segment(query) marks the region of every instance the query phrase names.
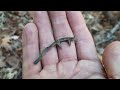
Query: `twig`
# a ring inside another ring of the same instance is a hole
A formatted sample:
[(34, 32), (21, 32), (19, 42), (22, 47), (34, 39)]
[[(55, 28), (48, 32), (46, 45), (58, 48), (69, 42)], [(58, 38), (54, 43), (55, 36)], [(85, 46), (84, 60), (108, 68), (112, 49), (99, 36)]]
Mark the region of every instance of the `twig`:
[(108, 41), (112, 39), (112, 37), (108, 38), (105, 40), (100, 41), (95, 44), (98, 45), (99, 45)]
[[(112, 39), (114, 37), (110, 37), (119, 29), (120, 29), (120, 20), (111, 30), (104, 34), (104, 37), (107, 37), (106, 40), (102, 40), (102, 41), (96, 43), (96, 45), (98, 45), (106, 42)], [(105, 36), (105, 34), (106, 34), (106, 35)]]
[(111, 31), (110, 29), (110, 33), (113, 34), (120, 28), (120, 20), (114, 27)]

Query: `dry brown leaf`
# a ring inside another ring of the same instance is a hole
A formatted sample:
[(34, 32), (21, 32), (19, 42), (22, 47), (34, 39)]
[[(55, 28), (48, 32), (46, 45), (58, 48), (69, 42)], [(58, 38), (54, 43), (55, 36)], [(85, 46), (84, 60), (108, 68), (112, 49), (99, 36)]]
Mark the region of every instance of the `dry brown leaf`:
[(7, 66), (6, 65), (4, 61), (2, 61), (6, 58), (3, 56), (2, 57), (2, 52), (0, 50), (0, 68)]
[(6, 65), (4, 61), (3, 60), (2, 61), (0, 57), (0, 68), (7, 66)]
[(18, 11), (18, 15), (23, 16), (28, 12), (25, 11)]
[(20, 60), (14, 56), (11, 56), (7, 58), (6, 61), (8, 64), (15, 68), (20, 68), (18, 67), (19, 65)]
[(5, 38), (2, 39), (1, 47), (3, 47), (7, 50), (5, 51), (12, 51), (12, 48), (10, 44), (8, 44), (12, 41), (10, 41), (11, 37), (7, 35), (3, 37)]

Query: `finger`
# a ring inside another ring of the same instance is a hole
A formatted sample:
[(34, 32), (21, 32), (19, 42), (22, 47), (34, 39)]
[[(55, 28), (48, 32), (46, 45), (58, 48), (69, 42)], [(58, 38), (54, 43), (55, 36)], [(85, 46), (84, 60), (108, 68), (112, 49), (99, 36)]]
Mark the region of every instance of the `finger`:
[(41, 70), (41, 64), (39, 63), (38, 65), (34, 65), (34, 63), (33, 63), (37, 58), (39, 56), (39, 52), (38, 37), (38, 31), (36, 25), (32, 23), (30, 23), (26, 25), (23, 31), (23, 37), (22, 35), (23, 45), (23, 78), (24, 78), (28, 77), (37, 73)]
[[(38, 28), (39, 32), (39, 36), (40, 46), (40, 50), (41, 52), (47, 47), (54, 42), (54, 39), (52, 30), (50, 22), (48, 15), (46, 11), (36, 11), (35, 13), (34, 11), (33, 17), (34, 21)], [(54, 47), (46, 53), (43, 58), (42, 61), (43, 66), (48, 65), (54, 64), (58, 63), (58, 58), (57, 51), (55, 47)]]
[(96, 60), (97, 58), (96, 51), (92, 36), (91, 35), (86, 25), (83, 17), (80, 11), (67, 11), (67, 17), (72, 30), (77, 40), (76, 44), (78, 59), (81, 60), (79, 59), (92, 60)]
[[(66, 12), (64, 11), (50, 11), (49, 14), (52, 22), (54, 35), (55, 39), (57, 40), (64, 37), (74, 37), (70, 27), (67, 20), (66, 16)], [(76, 51), (75, 44), (72, 42), (70, 46), (65, 42), (66, 43), (62, 42), (64, 43), (61, 43), (61, 48), (58, 48), (58, 51), (59, 59), (63, 61), (76, 60), (77, 60)]]
[(109, 78), (120, 79), (120, 42), (116, 41), (107, 46), (104, 52), (103, 57), (103, 63), (105, 67), (107, 74)]

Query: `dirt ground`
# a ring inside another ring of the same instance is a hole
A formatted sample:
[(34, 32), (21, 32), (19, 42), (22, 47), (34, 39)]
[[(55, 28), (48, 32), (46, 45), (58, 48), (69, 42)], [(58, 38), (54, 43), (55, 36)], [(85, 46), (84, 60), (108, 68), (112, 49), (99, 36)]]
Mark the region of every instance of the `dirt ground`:
[[(0, 11), (0, 79), (21, 79), (22, 73), (21, 68), (22, 70), (22, 64), (21, 66), (22, 58), (22, 40), (21, 38), (24, 25), (25, 25), (29, 22), (31, 22), (33, 21), (28, 12), (26, 11)], [(107, 45), (113, 41), (118, 40), (120, 40), (120, 12), (118, 11), (82, 11), (86, 21), (86, 23), (94, 39), (95, 44), (97, 48), (97, 51), (100, 57), (103, 53), (104, 49), (106, 46)]]

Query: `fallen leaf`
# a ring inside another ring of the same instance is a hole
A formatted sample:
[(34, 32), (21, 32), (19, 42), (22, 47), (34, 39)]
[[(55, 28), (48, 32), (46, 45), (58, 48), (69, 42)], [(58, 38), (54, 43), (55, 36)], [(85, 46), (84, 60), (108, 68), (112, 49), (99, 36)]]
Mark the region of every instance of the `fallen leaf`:
[(0, 60), (0, 68), (2, 68), (6, 66), (5, 62), (2, 60)]
[(11, 39), (15, 40), (19, 39), (19, 36), (13, 35), (15, 36), (11, 36)]
[(6, 61), (8, 64), (15, 68), (20, 68), (18, 67), (19, 65), (20, 60), (14, 56), (11, 56), (7, 58)]
[(2, 55), (2, 51), (0, 51), (0, 68), (7, 66), (6, 65), (5, 60), (4, 62), (5, 57), (3, 56)]
[(23, 16), (28, 12), (25, 11), (18, 11), (18, 15)]
[(3, 47), (7, 50), (5, 51), (12, 51), (12, 48), (10, 44), (8, 44), (12, 41), (10, 41), (11, 37), (7, 35), (8, 36), (4, 36), (4, 38), (2, 40), (1, 47)]
[(16, 51), (16, 49), (21, 47), (21, 43), (18, 39), (17, 41), (13, 41), (11, 45), (12, 49), (15, 49)]

